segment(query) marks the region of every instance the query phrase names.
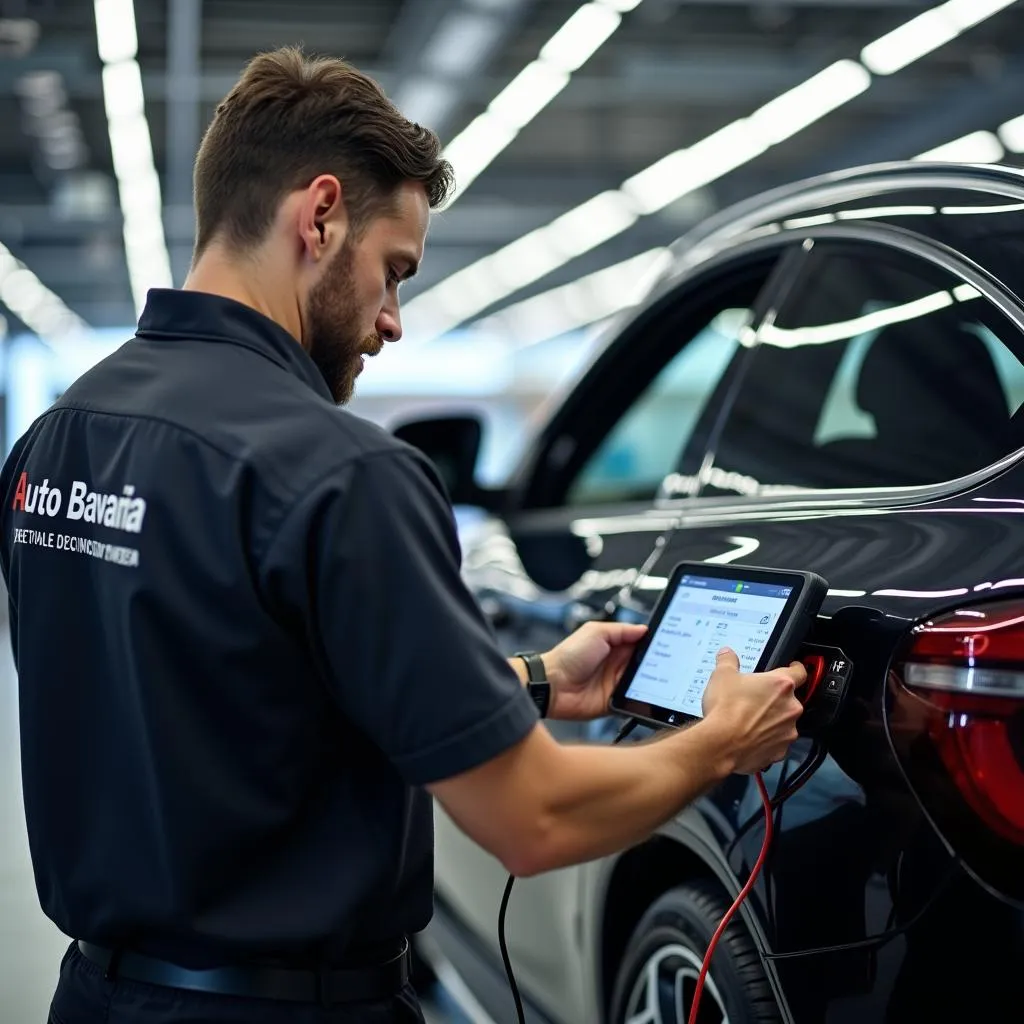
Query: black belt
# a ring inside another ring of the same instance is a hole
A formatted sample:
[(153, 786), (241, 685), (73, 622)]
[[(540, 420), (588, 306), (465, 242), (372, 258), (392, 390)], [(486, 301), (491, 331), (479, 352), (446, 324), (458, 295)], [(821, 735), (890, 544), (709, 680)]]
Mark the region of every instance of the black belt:
[(327, 1006), (341, 1003), (384, 999), (400, 991), (409, 979), (409, 941), (403, 940), (402, 951), (383, 963), (365, 967), (309, 969), (289, 969), (247, 965), (239, 965), (205, 969), (190, 969), (165, 961), (129, 951), (115, 951), (78, 940), (77, 947), (86, 958), (102, 967), (108, 979), (121, 978), (174, 988), (241, 997), (315, 1003)]

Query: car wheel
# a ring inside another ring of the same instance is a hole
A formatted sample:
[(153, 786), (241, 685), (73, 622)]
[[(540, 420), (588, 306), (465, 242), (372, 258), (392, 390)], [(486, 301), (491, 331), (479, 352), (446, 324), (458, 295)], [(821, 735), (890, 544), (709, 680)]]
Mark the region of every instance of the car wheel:
[[(611, 1024), (687, 1024), (705, 951), (730, 903), (711, 881), (700, 881), (665, 892), (646, 912), (631, 937), (619, 969), (612, 1001)], [(775, 1024), (782, 1019), (752, 939), (741, 922), (733, 921), (721, 939), (702, 994), (698, 1024)]]

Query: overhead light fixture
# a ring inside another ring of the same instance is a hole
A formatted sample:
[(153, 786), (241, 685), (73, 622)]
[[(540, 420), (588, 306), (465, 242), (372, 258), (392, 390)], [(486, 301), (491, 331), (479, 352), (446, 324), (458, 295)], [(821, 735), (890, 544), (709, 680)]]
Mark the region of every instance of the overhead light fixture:
[(620, 234), (634, 224), (639, 216), (635, 205), (628, 195), (618, 190), (610, 190), (596, 196), (558, 218), (542, 229), (552, 246), (563, 258), (563, 262), (587, 251)]
[(34, 273), (12, 254), (6, 246), (0, 244), (0, 299), (27, 327), (45, 340), (58, 341), (68, 335), (88, 330), (87, 325), (78, 315), (71, 311), (59, 297), (42, 283)]
[(109, 119), (118, 123), (129, 118), (145, 118), (144, 96), (140, 69), (138, 63), (133, 59), (106, 65), (102, 72), (105, 107)]
[(1005, 155), (1005, 151), (999, 139), (994, 133), (987, 131), (977, 131), (928, 151), (914, 158), (919, 161), (939, 162), (986, 163), (998, 163)]
[(999, 128), (998, 133), (999, 138), (1007, 150), (1016, 153), (1024, 153), (1024, 116), (1020, 116), (1005, 123)]
[[(532, 121), (565, 88), (571, 77), (616, 31), (622, 20), (622, 15), (638, 6), (641, 0), (593, 0), (578, 8), (542, 48), (537, 59), (528, 64), (490, 103), (485, 113), (476, 119), (445, 148), (444, 155), (455, 169), (456, 190), (447, 203), (449, 207), (461, 197), (472, 183), (515, 138), (519, 130)], [(486, 145), (478, 144), (482, 137)]]
[(852, 60), (840, 60), (799, 85), (761, 107), (747, 120), (748, 128), (768, 146), (782, 142), (861, 94), (870, 87), (871, 77), (864, 67)]
[(864, 48), (861, 53), (861, 61), (868, 70), (877, 75), (888, 75), (900, 70), (951, 41), (967, 30), (1011, 5), (1016, 0), (948, 0), (948, 2), (924, 12)]
[(518, 133), (518, 128), (492, 116), (488, 111), (474, 120), (446, 149), (444, 155), (457, 171), (459, 189), (466, 189), (479, 175), (512, 141)]
[(544, 62), (533, 61), (489, 104), (488, 114), (507, 125), (520, 129), (534, 119), (568, 83), (571, 72)]
[[(749, 116), (730, 123), (692, 146), (672, 152), (624, 182), (619, 191), (627, 198), (638, 216), (650, 215), (745, 164), (870, 89), (872, 70), (885, 75), (904, 67), (973, 26), (1009, 6), (1014, 0), (950, 0), (877, 40), (862, 51), (862, 64), (843, 59), (761, 107)], [(584, 252), (616, 235), (611, 221), (589, 241), (585, 233), (575, 242), (560, 234), (559, 246), (567, 255), (557, 263), (552, 261), (553, 247), (541, 228), (530, 233), (525, 249), (520, 238), (418, 295), (405, 309), (410, 337), (423, 330), (423, 341), (462, 323)], [(973, 156), (941, 157), (982, 162), (993, 160), (994, 146), (975, 141)], [(477, 279), (488, 283), (477, 291), (461, 291), (455, 301), (448, 290), (449, 282), (465, 283)], [(619, 9), (621, 5), (593, 0), (595, 5)], [(623, 217), (621, 231), (636, 220)], [(486, 267), (486, 272), (477, 278), (473, 269)], [(923, 158), (936, 159), (934, 152)], [(953, 35), (944, 34), (946, 25)], [(532, 268), (527, 265), (538, 256)]]
[(137, 315), (141, 313), (149, 289), (153, 287), (172, 287), (173, 281), (162, 218), (162, 202), (159, 180), (155, 167), (140, 70), (136, 57), (138, 45), (133, 0), (94, 0), (98, 53), (104, 64), (102, 75), (104, 101), (113, 166), (118, 185), (128, 275)]
[(747, 120), (741, 119), (728, 125), (690, 147), (674, 152), (623, 183), (622, 192), (629, 196), (644, 214), (654, 213), (760, 155), (767, 147), (749, 127)]
[(599, 322), (628, 308), (641, 298), (646, 289), (645, 285), (671, 258), (670, 249), (662, 247), (649, 250), (572, 282), (509, 306), (479, 323), (480, 331), (507, 339), (514, 348), (527, 347)]
[(576, 71), (605, 43), (620, 25), (622, 18), (620, 13), (608, 6), (597, 3), (588, 3), (576, 10), (573, 14), (540, 51), (540, 61), (569, 73)]

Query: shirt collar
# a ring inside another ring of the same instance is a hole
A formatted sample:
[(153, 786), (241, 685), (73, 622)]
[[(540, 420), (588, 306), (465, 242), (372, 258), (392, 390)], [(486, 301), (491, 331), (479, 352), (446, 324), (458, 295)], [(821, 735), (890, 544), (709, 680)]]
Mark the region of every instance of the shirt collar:
[(221, 296), (197, 291), (155, 288), (149, 291), (146, 304), (139, 322), (137, 336), (149, 340), (199, 340), (234, 344), (250, 349), (303, 380), (319, 394), (333, 403), (331, 392), (318, 367), (294, 337), (276, 322), (249, 306)]

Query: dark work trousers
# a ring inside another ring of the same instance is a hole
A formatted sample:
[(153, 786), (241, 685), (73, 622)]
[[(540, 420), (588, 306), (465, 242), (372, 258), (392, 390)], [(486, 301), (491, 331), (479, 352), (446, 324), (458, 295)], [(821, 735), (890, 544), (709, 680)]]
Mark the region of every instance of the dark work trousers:
[(240, 998), (175, 989), (123, 979), (107, 981), (100, 966), (85, 958), (73, 944), (62, 961), (59, 980), (47, 1024), (425, 1024), (417, 997), (411, 985), (395, 996), (380, 1001), (342, 1004), (328, 1008), (302, 1003)]

